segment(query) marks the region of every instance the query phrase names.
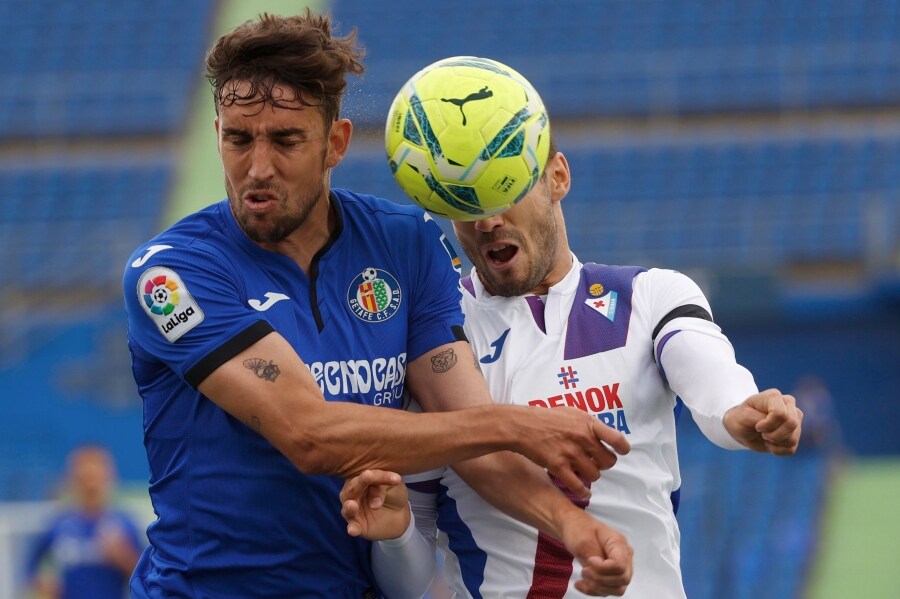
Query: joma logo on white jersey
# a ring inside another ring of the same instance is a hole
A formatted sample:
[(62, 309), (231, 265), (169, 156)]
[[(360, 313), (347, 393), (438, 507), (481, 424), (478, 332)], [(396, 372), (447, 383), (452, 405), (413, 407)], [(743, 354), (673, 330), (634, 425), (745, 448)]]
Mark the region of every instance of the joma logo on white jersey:
[(344, 361), (312, 362), (307, 366), (323, 393), (328, 396), (337, 397), (348, 394), (363, 394), (376, 393), (375, 404), (390, 403), (402, 396), (406, 362), (406, 352), (387, 358), (380, 357), (370, 360), (365, 359)]

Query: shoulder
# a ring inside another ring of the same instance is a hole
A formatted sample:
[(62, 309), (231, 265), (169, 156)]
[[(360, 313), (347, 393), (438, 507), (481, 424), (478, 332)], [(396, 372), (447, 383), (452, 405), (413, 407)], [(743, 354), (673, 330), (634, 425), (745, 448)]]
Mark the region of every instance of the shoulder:
[(404, 226), (412, 227), (428, 219), (423, 209), (413, 205), (399, 204), (386, 199), (371, 195), (362, 194), (339, 188), (333, 188), (332, 192), (339, 203), (346, 221), (353, 222), (369, 223), (380, 228), (392, 227), (399, 228)]
[(355, 244), (373, 245), (372, 241), (377, 240), (374, 245), (378, 247), (384, 247), (392, 253), (405, 251), (415, 253), (421, 258), (428, 256), (444, 257), (441, 247), (449, 256), (454, 268), (459, 269), (460, 260), (443, 230), (433, 217), (418, 206), (412, 205), (400, 204), (378, 197), (353, 192), (343, 189), (332, 189), (333, 193), (340, 205), (344, 230)]
[(185, 217), (153, 238), (137, 247), (128, 258), (125, 269), (125, 280), (131, 279), (153, 266), (188, 266), (199, 268), (221, 269), (222, 259), (232, 251), (234, 246), (225, 240), (222, 222), (222, 210), (227, 208), (227, 204), (222, 202)]
[(672, 293), (704, 296), (699, 284), (691, 277), (677, 270), (658, 268), (651, 268), (635, 277), (635, 289), (643, 294), (658, 295), (664, 295)]

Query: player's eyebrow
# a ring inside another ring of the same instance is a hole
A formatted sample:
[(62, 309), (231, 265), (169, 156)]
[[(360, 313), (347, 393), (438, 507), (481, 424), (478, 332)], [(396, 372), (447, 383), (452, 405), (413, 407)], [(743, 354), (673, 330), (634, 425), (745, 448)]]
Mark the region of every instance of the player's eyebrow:
[(301, 139), (305, 139), (308, 138), (307, 129), (293, 127), (291, 128), (285, 128), (272, 131), (269, 135), (270, 137), (275, 138), (297, 137)]
[(250, 134), (247, 131), (243, 129), (232, 127), (222, 127), (221, 132), (223, 136), (245, 136)]
[[(269, 138), (276, 139), (282, 139), (290, 137), (296, 137), (304, 141), (309, 138), (308, 132), (305, 128), (295, 127), (286, 127), (273, 130), (266, 134)], [(221, 131), (223, 136), (235, 136), (240, 137), (253, 135), (247, 130), (242, 128), (232, 127), (222, 127)]]

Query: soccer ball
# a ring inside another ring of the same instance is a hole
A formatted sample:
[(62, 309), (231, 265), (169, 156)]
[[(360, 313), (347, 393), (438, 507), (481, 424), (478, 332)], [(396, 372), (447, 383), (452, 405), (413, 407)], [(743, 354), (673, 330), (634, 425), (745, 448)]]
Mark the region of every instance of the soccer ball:
[(456, 220), (468, 221), (482, 219), (509, 209), (525, 195), (539, 179), (548, 160), (550, 137), (548, 116), (539, 95), (524, 77), (506, 65), (486, 58), (462, 56), (444, 59), (427, 66), (409, 79), (393, 100), (385, 126), (385, 145), (392, 174), (404, 192), (416, 203), (429, 212)]

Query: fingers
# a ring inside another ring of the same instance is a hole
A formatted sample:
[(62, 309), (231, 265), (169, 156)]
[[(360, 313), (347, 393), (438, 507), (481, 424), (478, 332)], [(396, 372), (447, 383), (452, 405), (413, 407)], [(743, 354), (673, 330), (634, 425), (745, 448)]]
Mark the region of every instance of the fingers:
[(573, 468), (584, 477), (595, 482), (600, 476), (600, 471), (612, 468), (617, 463), (618, 455), (626, 455), (630, 450), (630, 445), (626, 438), (623, 434), (609, 426), (593, 419), (589, 419), (590, 429), (593, 436), (592, 443), (583, 449), (587, 455), (573, 457)]
[(606, 557), (596, 556), (590, 557), (583, 565), (580, 580), (575, 583), (575, 588), (586, 594), (609, 596), (620, 596), (624, 594), (631, 580), (633, 572), (633, 552), (627, 542), (623, 541), (608, 544)]
[(360, 513), (360, 507), (358, 502), (353, 500), (342, 501), (341, 514), (348, 523), (347, 528), (348, 535), (355, 537), (361, 535), (363, 531), (361, 524), (356, 520)]
[(755, 429), (760, 435), (768, 451), (777, 455), (790, 455), (796, 452), (800, 437), (803, 414), (801, 410), (797, 408), (795, 398), (790, 395), (783, 395), (775, 389), (768, 389), (757, 396), (757, 408), (766, 416), (756, 423)]
[(361, 501), (365, 498), (371, 508), (378, 509), (384, 502), (385, 495), (388, 487), (399, 485), (402, 481), (400, 475), (393, 472), (381, 470), (366, 470), (355, 477), (346, 480), (339, 496), (342, 503), (349, 500)]
[[(575, 588), (581, 592), (588, 595), (613, 596), (623, 596), (627, 588), (627, 581), (631, 578), (616, 574), (612, 574), (592, 573), (591, 568), (586, 567), (582, 569), (582, 576), (580, 580), (576, 581)], [(611, 560), (605, 560), (600, 563), (604, 565)]]
[(595, 435), (598, 439), (611, 447), (620, 455), (627, 455), (630, 450), (630, 445), (625, 435), (609, 426), (598, 421), (592, 422), (592, 427)]
[[(589, 500), (591, 496), (591, 489), (582, 476), (569, 468), (564, 468), (557, 471), (548, 468), (548, 473), (557, 479), (579, 500)], [(588, 480), (597, 480), (599, 477), (599, 472), (594, 466), (595, 477)]]

